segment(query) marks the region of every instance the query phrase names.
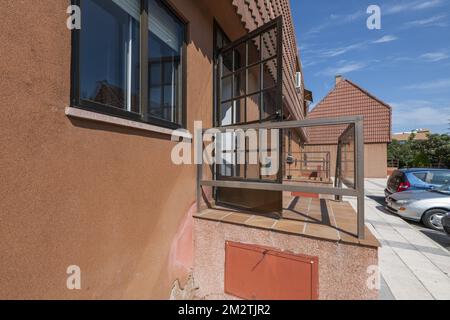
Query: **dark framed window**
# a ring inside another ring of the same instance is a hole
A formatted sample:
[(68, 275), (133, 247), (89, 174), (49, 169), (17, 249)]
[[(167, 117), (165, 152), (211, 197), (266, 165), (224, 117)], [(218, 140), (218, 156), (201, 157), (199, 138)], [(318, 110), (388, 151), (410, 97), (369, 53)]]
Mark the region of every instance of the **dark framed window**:
[(233, 42), (225, 44), (217, 49), (216, 60), (216, 104), (216, 117), (215, 121), (218, 126), (226, 126), (278, 120), (282, 119), (282, 85), (281, 20), (275, 19), (262, 27)]
[(214, 56), (213, 71), (213, 120), (214, 126), (219, 126), (218, 106), (216, 97), (218, 88), (218, 83), (217, 78), (219, 66), (218, 67), (219, 57), (219, 53), (222, 48), (230, 43), (230, 39), (224, 31), (216, 20), (214, 20), (213, 25), (213, 54)]
[[(282, 18), (278, 17), (241, 38), (231, 42), (219, 25), (215, 21), (214, 36), (214, 122), (216, 126), (221, 127), (282, 120), (282, 86)], [(249, 140), (245, 138), (245, 164), (239, 164), (237, 160), (240, 155), (238, 148), (238, 137), (236, 133), (228, 132), (220, 135), (224, 164), (217, 164), (215, 168), (215, 175), (217, 179), (273, 182), (282, 180), (282, 171), (276, 176), (265, 177), (261, 176), (261, 164), (249, 164), (250, 154)], [(281, 149), (283, 140), (280, 134), (279, 145)], [(282, 151), (280, 157), (279, 163), (282, 163)], [(258, 154), (263, 150), (257, 149)], [(267, 151), (274, 151), (270, 147)]]
[(185, 89), (185, 76), (187, 32), (186, 22), (173, 12), (169, 6), (162, 0), (73, 0), (73, 4), (78, 5), (81, 10), (81, 29), (72, 31), (72, 87), (71, 100), (72, 106), (98, 112), (175, 129), (186, 126)]

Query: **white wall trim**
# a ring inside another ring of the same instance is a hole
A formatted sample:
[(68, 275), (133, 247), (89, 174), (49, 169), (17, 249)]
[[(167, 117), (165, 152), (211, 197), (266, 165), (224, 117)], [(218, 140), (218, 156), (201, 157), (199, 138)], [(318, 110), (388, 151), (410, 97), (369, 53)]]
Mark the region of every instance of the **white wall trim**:
[(157, 126), (149, 124), (121, 118), (81, 109), (72, 107), (66, 107), (65, 112), (66, 116), (71, 117), (90, 120), (100, 122), (112, 124), (120, 126), (138, 129), (146, 131), (175, 136), (183, 138), (192, 139), (192, 135), (187, 132), (177, 131), (167, 128)]

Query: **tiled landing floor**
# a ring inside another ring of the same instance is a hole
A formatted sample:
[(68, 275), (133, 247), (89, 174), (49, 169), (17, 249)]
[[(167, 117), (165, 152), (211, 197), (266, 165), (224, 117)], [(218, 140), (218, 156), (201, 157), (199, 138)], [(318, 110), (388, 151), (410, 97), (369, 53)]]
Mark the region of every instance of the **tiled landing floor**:
[(292, 197), (284, 202), (288, 204), (283, 211), (282, 218), (268, 215), (260, 215), (253, 212), (235, 211), (228, 208), (221, 208), (207, 209), (193, 216), (197, 218), (217, 221), (223, 223), (229, 223), (270, 230), (276, 232), (281, 232), (296, 235), (358, 245), (378, 247), (379, 243), (367, 226), (365, 231), (366, 235), (365, 239), (359, 239), (356, 235), (357, 225), (356, 212), (348, 202), (339, 202), (331, 200), (295, 197)]

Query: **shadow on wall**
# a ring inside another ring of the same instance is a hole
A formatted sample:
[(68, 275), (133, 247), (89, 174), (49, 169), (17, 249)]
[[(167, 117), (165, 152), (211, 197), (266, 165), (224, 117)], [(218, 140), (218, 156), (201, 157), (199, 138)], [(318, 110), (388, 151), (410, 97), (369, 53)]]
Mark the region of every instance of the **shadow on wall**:
[(92, 120), (80, 119), (69, 117), (69, 119), (73, 126), (80, 128), (99, 131), (112, 132), (121, 134), (138, 136), (146, 138), (151, 138), (169, 141), (171, 141), (171, 136), (164, 134), (142, 130), (134, 128), (111, 124), (107, 123), (103, 123), (98, 121)]

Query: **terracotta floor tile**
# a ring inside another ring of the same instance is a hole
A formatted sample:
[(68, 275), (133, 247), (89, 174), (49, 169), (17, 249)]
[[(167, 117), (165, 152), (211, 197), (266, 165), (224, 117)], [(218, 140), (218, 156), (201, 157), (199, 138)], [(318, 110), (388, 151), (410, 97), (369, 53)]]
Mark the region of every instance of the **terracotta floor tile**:
[(312, 219), (307, 216), (303, 214), (301, 214), (291, 211), (286, 210), (284, 211), (283, 212), (283, 218), (296, 220), (301, 221), (313, 221), (313, 219)]
[(346, 243), (357, 244), (359, 243), (359, 239), (356, 236), (356, 234), (354, 235), (342, 232), (339, 232), (339, 234), (341, 241)]
[(297, 234), (303, 234), (305, 223), (297, 221), (285, 220), (281, 220), (277, 222), (273, 228), (275, 230), (292, 233)]
[(360, 240), (360, 244), (375, 247), (381, 247), (381, 244), (368, 228), (366, 226), (365, 231), (365, 239)]
[(205, 219), (211, 220), (220, 221), (226, 216), (230, 214), (230, 212), (217, 210), (208, 210), (208, 211), (201, 215), (200, 218)]
[(228, 222), (232, 223), (241, 224), (245, 225), (245, 222), (254, 216), (252, 215), (251, 215), (243, 213), (233, 213), (229, 215), (224, 217), (222, 220), (222, 222)]
[(347, 219), (339, 218), (335, 217), (336, 223), (339, 225), (337, 226), (344, 225), (355, 225), (357, 224), (357, 220), (355, 219)]
[(274, 219), (255, 215), (251, 219), (247, 220), (245, 224), (251, 226), (268, 229), (271, 229), (275, 222), (279, 220)]
[[(194, 217), (202, 219), (238, 224), (251, 227), (255, 227), (270, 230), (274, 232), (284, 232), (292, 234), (304, 235), (316, 238), (335, 241), (341, 241), (345, 243), (362, 245), (374, 247), (380, 246), (378, 241), (366, 226), (366, 239), (360, 240), (356, 237), (357, 229), (357, 217), (355, 211), (350, 205), (332, 201), (327, 201), (326, 205), (330, 225), (324, 225), (322, 215), (323, 206), (318, 199), (300, 199), (293, 210), (283, 210), (283, 219), (279, 220), (268, 216), (260, 215), (256, 215), (252, 212), (242, 212), (230, 211), (226, 209), (207, 209), (199, 213), (195, 213)], [(298, 208), (305, 208), (299, 212)], [(308, 205), (311, 210), (306, 209)], [(334, 225), (336, 220), (337, 226)]]
[(349, 225), (339, 225), (338, 223), (337, 228), (339, 230), (341, 230), (348, 233), (352, 234), (356, 234), (357, 230), (357, 226), (355, 225), (347, 226)]
[(331, 240), (339, 241), (340, 239), (337, 230), (331, 227), (318, 224), (316, 224), (308, 223), (304, 234), (307, 235), (320, 238)]

